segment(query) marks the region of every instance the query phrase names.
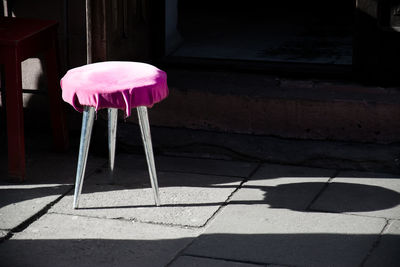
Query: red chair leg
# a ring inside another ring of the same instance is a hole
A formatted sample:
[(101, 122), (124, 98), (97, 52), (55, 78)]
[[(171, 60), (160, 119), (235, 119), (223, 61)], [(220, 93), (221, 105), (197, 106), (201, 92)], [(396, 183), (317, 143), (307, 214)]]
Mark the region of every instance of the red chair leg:
[(46, 51), (45, 57), (47, 74), (48, 84), (48, 90), (50, 106), (50, 113), (52, 125), (53, 135), (54, 144), (57, 151), (65, 151), (68, 147), (69, 144), (68, 133), (65, 117), (64, 107), (61, 95), (61, 88), (59, 83), (58, 74), (57, 50), (56, 45), (56, 38), (54, 35), (50, 49)]
[(7, 55), (9, 57), (5, 66), (6, 99), (7, 126), (8, 142), (8, 173), (10, 177), (18, 178), (22, 181), (25, 177), (25, 153), (24, 134), (23, 113), (22, 90), (21, 69), (21, 65), (17, 53), (13, 50)]

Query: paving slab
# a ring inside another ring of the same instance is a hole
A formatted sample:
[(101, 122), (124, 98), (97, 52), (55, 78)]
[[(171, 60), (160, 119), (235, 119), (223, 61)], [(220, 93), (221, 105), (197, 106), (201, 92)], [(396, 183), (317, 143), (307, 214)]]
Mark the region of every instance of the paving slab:
[(384, 225), (385, 221), (379, 218), (371, 218), (332, 214), (319, 213), (310, 214), (292, 211), (278, 210), (271, 212), (266, 209), (249, 207), (240, 209), (236, 207), (223, 214), (220, 214), (207, 231), (197, 239), (184, 253), (190, 255), (206, 257), (214, 257), (255, 263), (297, 266), (359, 266), (372, 247)]
[[(195, 174), (199, 174), (215, 176), (227, 176), (226, 181), (231, 180), (232, 182), (241, 181), (246, 177), (256, 168), (257, 164), (252, 162), (245, 162), (222, 160), (195, 158), (169, 157), (160, 156), (156, 156), (155, 160), (157, 172), (169, 172)], [(148, 178), (142, 179), (144, 176), (148, 177), (148, 167), (144, 156), (132, 154), (122, 153), (116, 156), (113, 176), (116, 183), (135, 184), (139, 186), (146, 185), (150, 185)], [(95, 180), (98, 182), (110, 182), (110, 174), (108, 164), (104, 164), (101, 170), (104, 174), (86, 178), (85, 179)], [(194, 181), (185, 179), (173, 180), (169, 179), (164, 186), (171, 186), (173, 182), (176, 185), (190, 185)], [(214, 178), (210, 178), (207, 182), (212, 183)], [(159, 183), (164, 183), (163, 179), (159, 178)], [(204, 184), (205, 179), (201, 179), (200, 184)], [(195, 182), (196, 186), (200, 183)]]
[[(129, 166), (129, 169), (138, 169), (147, 170), (147, 167), (146, 158), (144, 154), (143, 155), (130, 153), (116, 153), (115, 158), (114, 168), (118, 169), (119, 168), (123, 169)], [(154, 155), (157, 169), (158, 169), (158, 164), (157, 164), (160, 157), (156, 155)], [(108, 169), (109, 165), (108, 160), (107, 162), (103, 167), (104, 169)]]
[(305, 210), (311, 202), (322, 189), (335, 172), (333, 170), (325, 169), (300, 167), (269, 164), (263, 164), (251, 178), (250, 180), (243, 184), (240, 190), (234, 194), (230, 202), (232, 204), (238, 203), (245, 204), (267, 204), (271, 208), (282, 208), (294, 210)]
[(2, 240), (8, 235), (9, 231), (1, 230), (0, 231), (0, 242)]
[(257, 167), (257, 163), (252, 162), (238, 161), (222, 160), (210, 159), (194, 158), (172, 157), (158, 157), (157, 162), (159, 170), (167, 171), (182, 172), (186, 172), (203, 174), (218, 175), (223, 175), (237, 177), (246, 177)]
[(311, 207), (311, 209), (319, 211), (327, 211), (341, 213), (348, 213), (369, 216), (381, 217), (395, 219), (400, 219), (400, 176), (385, 174), (362, 172), (343, 172), (333, 179), (329, 185)]
[[(75, 153), (46, 153), (33, 155), (31, 160), (27, 167), (27, 176), (26, 181), (30, 183), (44, 183), (48, 182), (57, 183), (64, 183), (73, 184), (75, 181), (76, 172), (78, 156), (78, 151)], [(86, 167), (86, 174), (88, 176), (107, 162), (107, 159), (96, 156), (89, 155)]]
[(126, 221), (51, 214), (46, 214), (22, 232), (16, 234), (10, 239), (0, 244), (0, 255), (1, 259), (0, 266), (133, 266), (164, 266), (174, 258), (176, 254), (197, 236), (200, 232), (196, 230), (130, 222)]
[(116, 168), (114, 175), (114, 184), (107, 183), (109, 176), (108, 172), (97, 173), (93, 175), (84, 183), (80, 203), (80, 209), (72, 210), (72, 192), (51, 208), (50, 212), (108, 218), (123, 218), (129, 220), (195, 227), (203, 226), (212, 215), (224, 204), (235, 189), (240, 185), (241, 179), (226, 176), (206, 175), (186, 173), (158, 172), (158, 177), (160, 189), (161, 207), (155, 207), (152, 190), (150, 184), (147, 171), (131, 169), (128, 165), (126, 168)]
[(0, 229), (6, 230), (11, 230), (33, 216), (52, 202), (72, 188), (72, 185), (49, 184), (33, 185), (13, 185), (0, 185)]
[(391, 221), (389, 225), (383, 234), (377, 247), (373, 250), (371, 255), (368, 258), (364, 265), (365, 267), (382, 266), (387, 266), (387, 267), (391, 266), (396, 267), (394, 266), (399, 266), (400, 260), (400, 221)]
[(168, 266), (175, 267), (201, 267), (205, 266), (220, 267), (254, 267), (267, 266), (265, 265), (256, 265), (247, 263), (243, 263), (231, 261), (217, 259), (205, 258), (189, 256), (181, 256), (170, 265)]
[[(56, 153), (46, 150), (34, 150), (32, 154), (26, 155), (26, 175), (24, 183), (31, 184), (59, 183), (60, 184), (73, 184), (75, 181), (76, 170), (78, 157), (78, 151), (73, 150), (63, 153)], [(88, 175), (98, 168), (102, 167), (107, 162), (107, 158), (91, 155), (89, 155), (86, 168), (86, 174)], [(7, 178), (7, 159), (6, 155), (2, 155), (0, 164), (0, 182), (10, 183), (19, 183), (19, 180), (11, 180)]]
[[(63, 154), (44, 151), (42, 154), (38, 153), (31, 156), (27, 163), (27, 172), (26, 181), (22, 183), (15, 183), (12, 181), (0, 181), (0, 229), (13, 229), (25, 221), (30, 218), (71, 189), (75, 179), (77, 157), (71, 153), (67, 153)], [(90, 157), (87, 166), (87, 174), (88, 176), (104, 164), (106, 160), (98, 157)], [(7, 172), (6, 167), (2, 169), (3, 174)]]
[[(218, 175), (221, 175), (237, 177), (246, 177), (256, 168), (257, 164), (253, 162), (239, 161), (215, 159), (198, 158), (188, 157), (164, 156), (155, 156), (155, 163), (157, 171), (185, 172), (192, 173)], [(116, 155), (115, 164), (115, 168), (124, 168), (128, 167), (131, 169), (138, 169), (147, 170), (147, 165), (145, 155), (132, 154), (126, 153), (120, 153)]]
[[(205, 232), (198, 238), (184, 251), (185, 255), (226, 259), (236, 261), (264, 264), (304, 266), (359, 266), (366, 256), (379, 236), (386, 223), (386, 219), (342, 214), (336, 214), (296, 211), (285, 208), (272, 208), (262, 199), (264, 192), (257, 193), (254, 188), (246, 188), (246, 182), (243, 188), (234, 194), (231, 201), (212, 221)], [(249, 189), (253, 191), (254, 196), (262, 200), (255, 203), (247, 202), (250, 195)]]

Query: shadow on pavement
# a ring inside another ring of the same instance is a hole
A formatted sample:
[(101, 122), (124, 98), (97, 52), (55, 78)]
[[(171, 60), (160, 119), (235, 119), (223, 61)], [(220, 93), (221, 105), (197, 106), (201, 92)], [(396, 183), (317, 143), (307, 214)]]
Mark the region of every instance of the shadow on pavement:
[[(277, 264), (293, 266), (352, 266), (360, 266), (378, 238), (378, 235), (365, 234), (281, 234), (209, 234), (200, 236), (183, 254), (202, 258), (225, 259), (258, 264)], [(186, 238), (181, 238), (165, 240), (133, 240), (103, 239), (100, 232), (98, 238), (87, 238), (80, 236), (75, 239), (44, 239), (40, 240), (14, 239), (7, 241), (7, 246), (0, 246), (1, 261), (0, 266), (52, 266), (165, 266), (171, 261), (174, 254), (167, 250), (190, 240)], [(384, 239), (390, 251), (385, 251), (386, 254), (375, 253), (368, 259), (365, 266), (396, 266), (400, 259), (400, 235), (386, 235)]]
[[(335, 212), (352, 212), (373, 211), (386, 209), (394, 207), (400, 204), (400, 195), (398, 192), (385, 188), (377, 186), (351, 183), (335, 183), (327, 185), (334, 187), (341, 194), (336, 197), (337, 208)], [(317, 189), (321, 188), (326, 184), (321, 182), (307, 182), (301, 183), (282, 184), (277, 186), (255, 186), (245, 185), (241, 188), (248, 189), (263, 190), (264, 199), (260, 200), (231, 200), (228, 205), (243, 205), (268, 204), (270, 208), (281, 208), (299, 211), (304, 211), (304, 207), (299, 205), (299, 201), (295, 198), (286, 196), (309, 191), (313, 192)], [(224, 205), (224, 202), (211, 202), (207, 203), (192, 203), (170, 204), (163, 204), (162, 207), (189, 207), (212, 206), (217, 206)], [(134, 208), (151, 208), (155, 205), (125, 205), (123, 206), (109, 206), (87, 207), (78, 208), (81, 210), (109, 209)], [(225, 187), (224, 185), (207, 185), (207, 187)], [(227, 187), (234, 187), (228, 185)]]
[[(245, 189), (263, 190), (263, 199), (257, 200), (231, 200), (229, 204), (251, 205), (256, 204), (267, 204), (272, 208), (283, 208), (292, 210), (301, 211), (305, 209), (304, 205), (298, 205), (301, 201), (296, 198), (297, 195), (300, 198), (308, 192), (317, 192), (326, 186), (326, 189), (334, 188), (338, 194), (335, 200), (336, 212), (352, 212), (373, 211), (386, 209), (394, 207), (400, 204), (400, 194), (393, 190), (373, 185), (335, 182), (331, 183), (317, 182), (298, 182), (294, 183), (282, 184), (275, 186), (261, 186), (244, 184), (242, 188)], [(69, 185), (57, 185), (55, 186), (44, 186), (28, 188), (17, 188), (4, 186), (0, 187), (0, 208), (10, 204), (67, 192), (72, 187)], [(85, 194), (96, 192), (104, 192), (147, 187), (140, 184), (120, 185), (112, 185), (102, 184), (102, 186), (86, 186), (84, 190)], [(186, 186), (214, 188), (236, 188), (237, 185), (212, 184), (199, 181), (193, 181), (190, 183), (184, 181), (180, 184), (173, 180), (171, 184), (162, 184), (164, 188), (172, 186)], [(224, 205), (224, 202), (207, 202), (205, 203), (185, 203), (167, 204), (161, 205), (164, 207), (186, 207), (217, 206)], [(94, 207), (85, 207), (79, 209), (109, 209), (132, 208), (151, 208), (155, 205), (149, 205), (100, 206)], [(226, 182), (232, 182), (229, 178)]]
[(58, 196), (66, 192), (71, 189), (71, 185), (55, 185), (43, 186), (37, 187), (39, 186), (25, 187), (26, 188), (20, 187), (21, 188), (9, 186), (11, 187), (0, 186), (0, 208), (4, 207), (8, 205), (17, 203), (33, 199), (37, 199), (49, 196)]

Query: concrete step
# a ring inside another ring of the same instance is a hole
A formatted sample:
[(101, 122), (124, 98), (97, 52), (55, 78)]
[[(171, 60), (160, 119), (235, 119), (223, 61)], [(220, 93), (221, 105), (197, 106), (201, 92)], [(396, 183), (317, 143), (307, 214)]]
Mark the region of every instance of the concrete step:
[[(354, 82), (322, 79), (292, 79), (258, 73), (251, 73), (228, 71), (170, 68), (166, 68), (170, 90), (170, 96), (164, 101), (154, 106), (150, 111), (152, 125), (208, 130), (224, 132), (275, 136), (287, 138), (387, 143), (400, 142), (400, 88), (395, 87), (387, 88), (359, 84)], [(134, 116), (127, 121), (136, 121)]]

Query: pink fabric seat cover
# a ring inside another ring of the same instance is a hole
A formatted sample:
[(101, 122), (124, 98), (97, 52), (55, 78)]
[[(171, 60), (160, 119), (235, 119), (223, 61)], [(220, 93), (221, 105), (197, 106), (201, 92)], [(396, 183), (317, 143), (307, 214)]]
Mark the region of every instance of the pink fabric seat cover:
[(127, 117), (131, 115), (131, 109), (140, 106), (145, 106), (149, 107), (167, 97), (168, 93), (167, 78), (166, 73), (151, 65), (145, 63), (116, 61), (103, 62), (90, 64), (69, 70), (61, 80), (62, 96), (63, 100), (73, 106), (77, 111), (82, 112), (84, 106), (91, 106), (96, 108), (96, 111), (103, 108), (114, 108), (123, 109)]

